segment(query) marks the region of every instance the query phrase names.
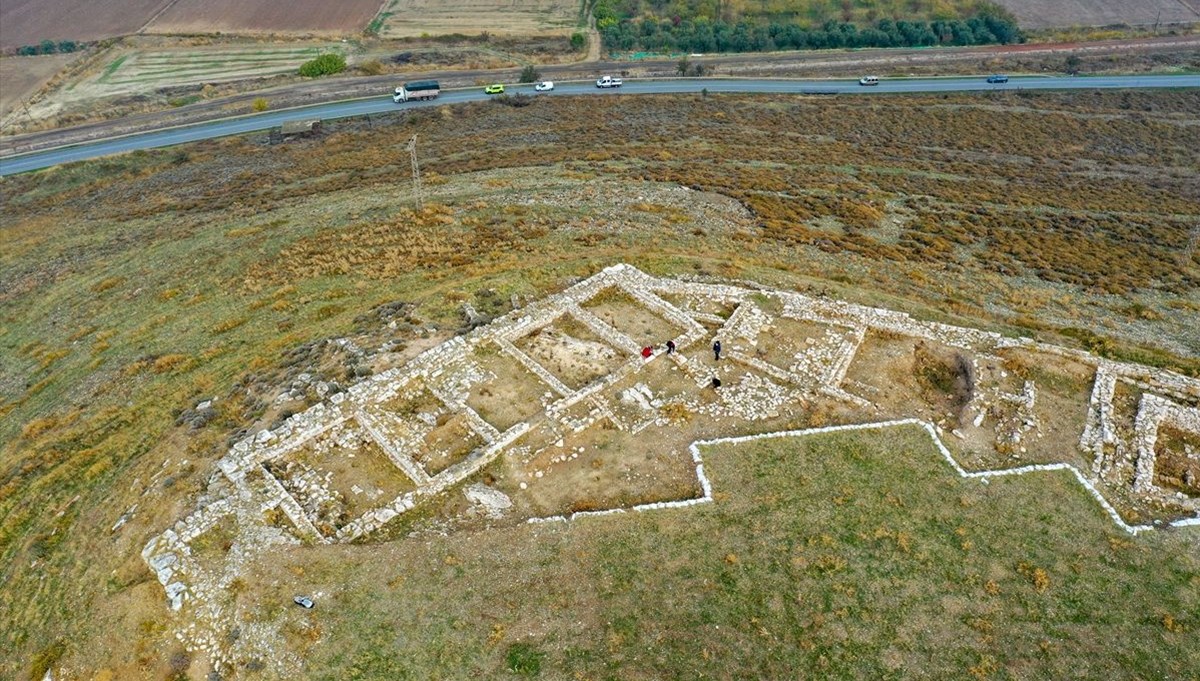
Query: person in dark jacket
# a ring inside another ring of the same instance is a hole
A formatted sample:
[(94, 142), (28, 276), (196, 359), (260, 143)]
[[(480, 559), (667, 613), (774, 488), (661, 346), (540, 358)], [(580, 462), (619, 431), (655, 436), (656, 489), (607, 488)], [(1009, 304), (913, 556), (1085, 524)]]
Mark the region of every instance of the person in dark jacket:
[(720, 340), (716, 340), (712, 346), (714, 354), (714, 359), (719, 362), (722, 348)]
[(673, 354), (676, 348), (676, 343), (672, 340), (668, 340), (666, 344), (667, 354)]

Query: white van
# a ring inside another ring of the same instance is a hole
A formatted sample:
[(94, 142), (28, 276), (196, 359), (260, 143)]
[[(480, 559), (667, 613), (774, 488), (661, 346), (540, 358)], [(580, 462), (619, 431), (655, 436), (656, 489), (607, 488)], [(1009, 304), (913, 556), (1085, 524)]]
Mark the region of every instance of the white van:
[(865, 76), (859, 79), (859, 84), (862, 86), (871, 86), (878, 85), (880, 81), (877, 76)]

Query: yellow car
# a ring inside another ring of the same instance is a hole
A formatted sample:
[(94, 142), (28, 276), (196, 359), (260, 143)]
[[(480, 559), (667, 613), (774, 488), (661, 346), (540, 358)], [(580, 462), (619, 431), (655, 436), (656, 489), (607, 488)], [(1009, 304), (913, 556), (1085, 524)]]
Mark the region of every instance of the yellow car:
[(495, 94), (500, 94), (504, 93), (504, 88), (503, 84), (494, 84), (486, 87), (485, 89), (485, 93), (490, 95)]

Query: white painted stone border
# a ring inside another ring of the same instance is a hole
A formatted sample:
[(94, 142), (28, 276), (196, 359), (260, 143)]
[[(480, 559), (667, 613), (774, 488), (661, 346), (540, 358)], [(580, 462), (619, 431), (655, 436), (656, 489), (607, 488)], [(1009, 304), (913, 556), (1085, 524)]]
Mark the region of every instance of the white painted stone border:
[[(1016, 468), (968, 472), (960, 466), (938, 435), (936, 428), (932, 423), (912, 418), (871, 423), (842, 425), (695, 441), (689, 447), (703, 494), (690, 499), (637, 505), (627, 508), (617, 508), (600, 511), (586, 511), (554, 516), (529, 518), (526, 522), (530, 524), (573, 521), (580, 518), (613, 515), (630, 511), (637, 512), (673, 508), (682, 508), (713, 501), (711, 484), (705, 473), (699, 448), (703, 446), (744, 443), (754, 441), (798, 437), (834, 432), (879, 429), (911, 425), (920, 426), (929, 434), (933, 442), (946, 461), (961, 478), (978, 479), (985, 483), (992, 477), (1014, 476), (1043, 471), (1068, 470), (1099, 504), (1118, 527), (1133, 536), (1148, 530), (1157, 529), (1160, 525), (1130, 525), (1124, 521), (1116, 510), (1090, 481), (1074, 466), (1064, 463), (1028, 465)], [(1163, 524), (1168, 527), (1200, 526), (1200, 516)]]

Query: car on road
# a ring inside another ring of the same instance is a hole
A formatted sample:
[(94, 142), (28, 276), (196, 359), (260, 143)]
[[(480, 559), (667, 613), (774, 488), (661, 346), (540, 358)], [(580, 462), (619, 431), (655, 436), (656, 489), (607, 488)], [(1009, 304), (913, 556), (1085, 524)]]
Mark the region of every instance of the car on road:
[(504, 85), (499, 83), (490, 85), (485, 88), (485, 93), (491, 95), (496, 94), (500, 94), (504, 93)]
[(537, 83), (534, 87), (535, 91), (552, 91), (554, 88), (554, 83), (551, 81), (544, 81)]
[(859, 85), (864, 86), (871, 86), (878, 85), (880, 81), (877, 76), (865, 76), (859, 79)]
[(1008, 75), (998, 74), (993, 74), (987, 78), (987, 83), (992, 84), (1001, 84), (1008, 83), (1009, 79)]
[(604, 76), (596, 81), (596, 88), (618, 88), (622, 86), (623, 82), (621, 78), (616, 78), (609, 76)]

